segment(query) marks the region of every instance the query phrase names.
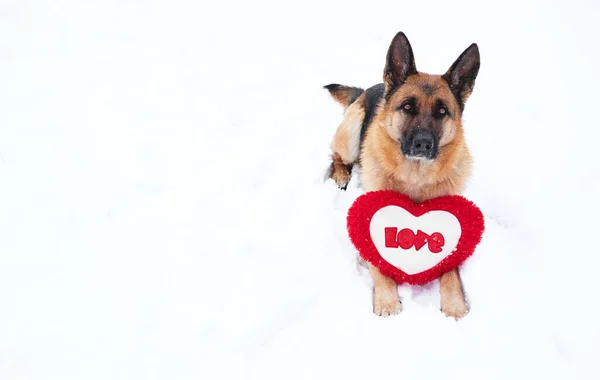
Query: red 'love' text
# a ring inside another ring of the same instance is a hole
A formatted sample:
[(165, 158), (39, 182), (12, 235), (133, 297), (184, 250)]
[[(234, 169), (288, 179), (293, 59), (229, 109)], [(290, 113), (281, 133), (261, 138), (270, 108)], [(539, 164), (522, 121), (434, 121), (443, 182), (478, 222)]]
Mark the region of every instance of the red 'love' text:
[(385, 227), (385, 247), (390, 248), (400, 248), (407, 250), (413, 247), (413, 245), (418, 252), (427, 243), (429, 250), (433, 253), (437, 253), (441, 252), (445, 242), (444, 236), (440, 232), (435, 232), (430, 235), (420, 230), (415, 234), (411, 229), (405, 228), (399, 231), (397, 227)]

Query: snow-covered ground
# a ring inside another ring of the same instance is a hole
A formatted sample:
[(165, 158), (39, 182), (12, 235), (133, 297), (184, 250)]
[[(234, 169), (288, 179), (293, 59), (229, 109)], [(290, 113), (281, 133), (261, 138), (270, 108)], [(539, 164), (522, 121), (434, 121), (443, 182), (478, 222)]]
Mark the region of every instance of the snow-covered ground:
[[(0, 8), (0, 379), (356, 379), (381, 378), (430, 379), (598, 378), (597, 361), (600, 356), (598, 302), (600, 160), (597, 147), (600, 134), (598, 116), (600, 5), (597, 1), (403, 2), (159, 1), (1, 1)], [(438, 285), (399, 288), (405, 307), (401, 315), (383, 319), (372, 315), (370, 277), (356, 267), (356, 255), (345, 233), (345, 211), (361, 190), (352, 185), (345, 194), (321, 179), (328, 164), (328, 145), (343, 111), (320, 86), (334, 82), (366, 87), (381, 80), (385, 51), (393, 35), (401, 29), (411, 39), (419, 71), (442, 73), (472, 41), (480, 44), (482, 67), (465, 115), (466, 134), (477, 165), (467, 196), (478, 203), (486, 215), (487, 231), (480, 246), (461, 271), (472, 312), (458, 323), (439, 313)]]

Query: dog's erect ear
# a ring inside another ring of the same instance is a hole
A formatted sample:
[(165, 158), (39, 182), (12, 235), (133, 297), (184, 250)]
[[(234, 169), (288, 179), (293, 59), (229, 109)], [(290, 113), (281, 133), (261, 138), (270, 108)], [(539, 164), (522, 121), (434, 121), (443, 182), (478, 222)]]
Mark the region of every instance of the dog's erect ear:
[(478, 46), (474, 43), (466, 49), (452, 65), (443, 77), (449, 85), (451, 90), (458, 101), (461, 108), (464, 108), (464, 104), (472, 92), (480, 66), (480, 56)]
[(388, 50), (384, 72), (383, 80), (386, 88), (386, 93), (403, 84), (410, 75), (417, 74), (417, 71), (411, 46), (407, 38), (403, 32), (399, 32), (392, 41)]

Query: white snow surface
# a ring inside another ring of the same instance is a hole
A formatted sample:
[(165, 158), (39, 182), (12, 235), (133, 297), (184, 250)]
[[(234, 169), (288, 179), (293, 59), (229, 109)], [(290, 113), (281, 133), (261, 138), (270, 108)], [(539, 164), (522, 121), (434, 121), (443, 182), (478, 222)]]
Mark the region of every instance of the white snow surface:
[[(291, 3), (272, 1), (42, 1), (2, 0), (0, 8), (0, 379), (359, 379), (382, 378), (425, 379), (597, 379), (600, 337), (598, 302), (600, 160), (597, 149), (600, 133), (598, 114), (600, 10), (598, 1), (409, 1), (304, 1)], [(385, 319), (372, 314), (370, 277), (356, 263), (356, 253), (345, 232), (345, 211), (361, 192), (354, 179), (346, 193), (322, 178), (329, 161), (329, 143), (343, 112), (322, 87), (328, 82), (367, 87), (381, 81), (386, 50), (394, 34), (402, 29), (411, 41), (419, 71), (442, 74), (471, 42), (479, 43), (482, 67), (464, 116), (466, 135), (475, 160), (475, 172), (465, 195), (480, 205), (488, 228), (478, 249), (460, 270), (472, 312), (458, 323), (439, 312), (439, 283), (421, 287), (399, 286), (404, 312)]]

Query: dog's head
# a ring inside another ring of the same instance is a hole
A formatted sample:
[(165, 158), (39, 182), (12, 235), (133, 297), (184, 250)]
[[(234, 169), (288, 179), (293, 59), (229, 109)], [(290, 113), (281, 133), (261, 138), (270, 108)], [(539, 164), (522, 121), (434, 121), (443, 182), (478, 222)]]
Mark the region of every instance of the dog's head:
[(397, 142), (404, 156), (409, 159), (431, 161), (436, 159), (445, 146), (453, 141), (460, 129), (463, 109), (466, 101), (473, 89), (480, 65), (480, 57), (477, 45), (473, 44), (464, 51), (444, 75), (429, 75), (417, 71), (411, 46), (404, 33), (400, 32), (394, 38), (389, 48), (384, 71), (385, 97), (383, 108), (386, 129), (391, 138)]

